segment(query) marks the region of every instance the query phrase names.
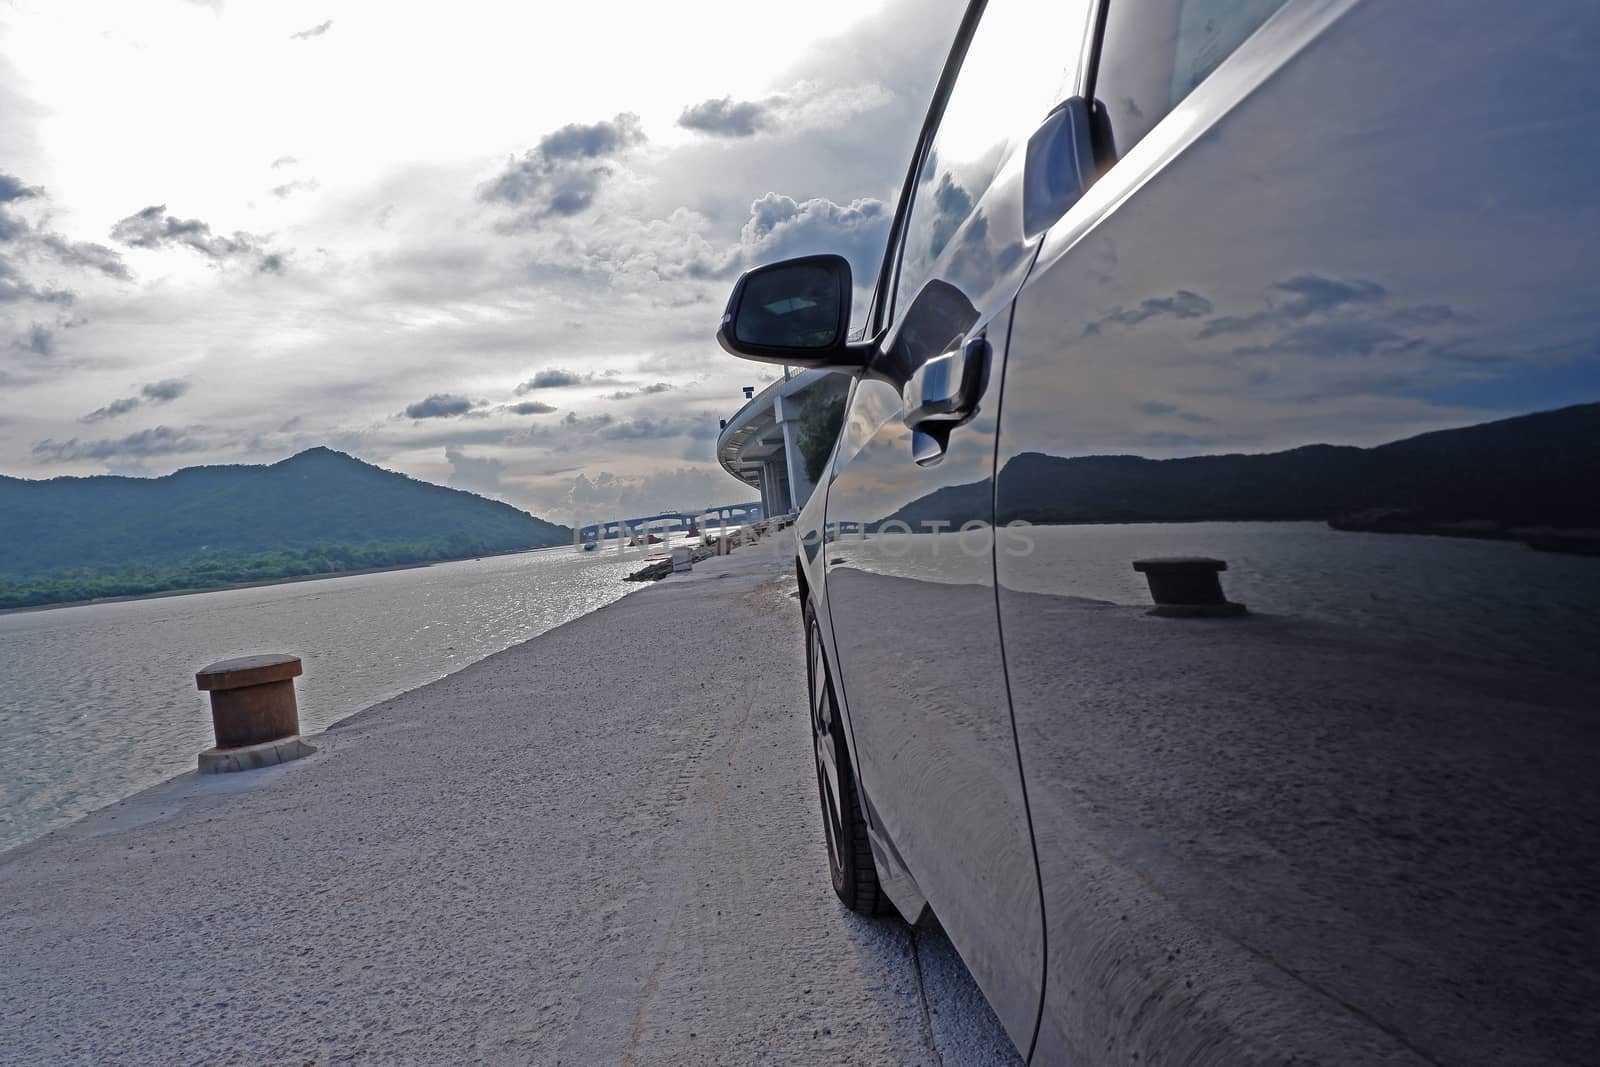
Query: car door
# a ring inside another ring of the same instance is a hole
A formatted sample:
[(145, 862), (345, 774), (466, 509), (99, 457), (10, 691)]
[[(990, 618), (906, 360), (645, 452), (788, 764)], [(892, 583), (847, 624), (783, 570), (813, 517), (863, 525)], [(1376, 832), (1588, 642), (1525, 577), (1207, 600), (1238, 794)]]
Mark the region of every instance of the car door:
[(1109, 170), (1049, 233), (1015, 306), (998, 433), (996, 523), (1032, 523), (997, 550), (998, 594), (1015, 721), (1038, 851), (1049, 949), (1037, 1062), (1578, 1064), (1600, 1047), (1594, 913), (1599, 872), (1600, 567), (1596, 561), (1600, 474), (1600, 204), (1594, 180), (1600, 134), (1600, 9), (1588, 4), (1446, 5), (1260, 0), (1110, 0), (1093, 83)]
[(927, 900), (1021, 1049), (1027, 1050), (1035, 1026), (1043, 961), (1036, 871), (1007, 700), (993, 584), (992, 489), (997, 385), (1012, 300), (1040, 238), (1024, 231), (1024, 158), (1030, 137), (1052, 111), (1082, 52), (1088, 3), (1063, 4), (1041, 11), (1017, 0), (993, 0), (975, 24), (976, 4), (943, 84), (903, 197), (906, 203), (879, 286), (881, 355), (854, 390), (827, 498), (824, 568), (839, 693), (848, 717), (859, 784), (885, 889), (911, 919)]

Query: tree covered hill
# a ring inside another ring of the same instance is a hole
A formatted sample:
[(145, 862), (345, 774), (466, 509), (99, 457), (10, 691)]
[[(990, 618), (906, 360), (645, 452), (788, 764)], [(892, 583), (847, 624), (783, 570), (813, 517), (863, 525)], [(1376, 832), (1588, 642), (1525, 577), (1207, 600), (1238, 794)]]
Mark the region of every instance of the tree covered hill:
[(1512, 536), (1519, 528), (1600, 529), (1600, 404), (1590, 403), (1425, 434), (1371, 448), (1317, 444), (1276, 453), (1211, 455), (1156, 460), (1132, 455), (1057, 456), (1028, 451), (1009, 458), (998, 474), (998, 488), (985, 481), (948, 486), (909, 503), (890, 518), (916, 525), (931, 519), (989, 518), (997, 496), (999, 523), (1021, 520), (1037, 523), (1128, 523), (1209, 520), (1239, 521), (1326, 520), (1342, 528)]
[(389, 472), (328, 448), (314, 448), (268, 466), (235, 465), (187, 468), (162, 478), (66, 477), (35, 481), (0, 476), (0, 607), (208, 586), (523, 549), (570, 542), (571, 529), (536, 518), (507, 504)]

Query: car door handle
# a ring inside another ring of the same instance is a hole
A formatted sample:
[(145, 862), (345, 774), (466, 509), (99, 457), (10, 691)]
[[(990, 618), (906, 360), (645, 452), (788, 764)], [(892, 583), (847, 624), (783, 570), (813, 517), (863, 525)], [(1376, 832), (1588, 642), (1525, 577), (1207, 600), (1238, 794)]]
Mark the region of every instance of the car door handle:
[(913, 431), (912, 450), (914, 460), (922, 466), (937, 462), (945, 453), (950, 430), (975, 415), (985, 385), (991, 352), (987, 339), (979, 335), (959, 347), (929, 360), (917, 368), (902, 390), (902, 421)]

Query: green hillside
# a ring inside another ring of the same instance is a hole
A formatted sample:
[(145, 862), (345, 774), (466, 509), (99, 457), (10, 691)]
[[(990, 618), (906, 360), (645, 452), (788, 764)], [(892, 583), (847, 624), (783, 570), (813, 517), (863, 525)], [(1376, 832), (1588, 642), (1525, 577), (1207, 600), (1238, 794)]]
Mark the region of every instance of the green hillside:
[(0, 608), (220, 585), (470, 556), (570, 542), (570, 529), (537, 518), (504, 503), (409, 478), (325, 448), (313, 448), (270, 466), (199, 466), (154, 479), (103, 476), (35, 481), (0, 476)]

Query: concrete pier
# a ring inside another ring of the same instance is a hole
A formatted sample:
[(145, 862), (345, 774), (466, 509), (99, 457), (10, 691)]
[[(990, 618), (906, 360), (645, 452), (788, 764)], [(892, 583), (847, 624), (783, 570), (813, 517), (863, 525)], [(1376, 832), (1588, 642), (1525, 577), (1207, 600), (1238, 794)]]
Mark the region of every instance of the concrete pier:
[(763, 546), (707, 561), (526, 643), (356, 715), (313, 739), (319, 751), (302, 760), (241, 775), (184, 775), (0, 856), (0, 1064), (299, 1064), (1013, 1063), (1016, 1055), (944, 938), (846, 914), (829, 887), (806, 719), (803, 647), (791, 564)]

